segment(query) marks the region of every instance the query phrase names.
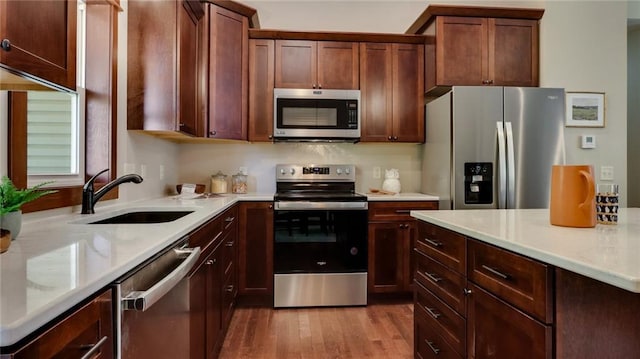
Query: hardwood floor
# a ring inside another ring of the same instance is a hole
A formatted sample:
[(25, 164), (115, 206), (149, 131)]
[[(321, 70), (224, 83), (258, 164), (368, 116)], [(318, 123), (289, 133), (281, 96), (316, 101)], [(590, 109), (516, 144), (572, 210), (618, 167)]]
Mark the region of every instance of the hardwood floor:
[(279, 309), (238, 307), (235, 312), (220, 353), (220, 359), (265, 359), (269, 358), (280, 359), (319, 359), (334, 358), (338, 359), (379, 358), (392, 359), (413, 358), (413, 303), (374, 303), (364, 307)]

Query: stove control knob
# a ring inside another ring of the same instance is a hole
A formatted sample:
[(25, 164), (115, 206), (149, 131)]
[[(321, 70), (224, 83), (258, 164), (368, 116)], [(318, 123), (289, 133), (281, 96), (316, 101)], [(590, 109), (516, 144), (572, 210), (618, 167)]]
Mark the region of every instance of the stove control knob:
[(294, 175), (296, 171), (295, 172), (295, 168), (291, 168), (290, 170), (290, 174), (293, 175)]
[(280, 174), (284, 176), (286, 172), (284, 168), (281, 168), (280, 170)]
[(342, 169), (338, 168), (336, 170), (336, 174), (339, 175), (343, 174), (342, 173)]
[(348, 175), (350, 174), (350, 169), (349, 168), (345, 168), (345, 174)]

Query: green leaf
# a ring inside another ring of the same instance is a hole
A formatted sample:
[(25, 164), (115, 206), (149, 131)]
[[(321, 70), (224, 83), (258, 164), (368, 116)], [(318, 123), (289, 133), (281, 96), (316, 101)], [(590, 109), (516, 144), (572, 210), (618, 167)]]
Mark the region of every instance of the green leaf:
[(16, 188), (12, 181), (7, 176), (3, 176), (0, 182), (0, 215), (3, 214), (19, 210), (23, 204), (33, 201), (45, 195), (58, 192), (54, 190), (41, 190), (42, 187), (53, 182), (54, 181), (44, 182), (32, 187), (20, 190)]

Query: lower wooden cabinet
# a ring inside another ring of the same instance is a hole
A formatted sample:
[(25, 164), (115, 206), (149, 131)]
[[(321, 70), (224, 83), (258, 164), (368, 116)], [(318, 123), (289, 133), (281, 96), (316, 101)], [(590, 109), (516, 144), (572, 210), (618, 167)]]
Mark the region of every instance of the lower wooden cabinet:
[(274, 221), (273, 202), (239, 202), (239, 209), (239, 267), (239, 294), (246, 296), (256, 295), (267, 299), (273, 295), (273, 225)]
[(216, 359), (220, 350), (235, 307), (237, 288), (236, 279), (238, 214), (238, 206), (233, 206), (192, 233), (190, 237), (190, 243), (197, 243), (204, 249), (198, 264), (191, 272), (189, 277), (190, 293), (190, 359)]
[(526, 257), (464, 236), (429, 223), (418, 222), (419, 241), (414, 253), (417, 262), (416, 273), (416, 289), (414, 293), (415, 339), (415, 357), (420, 358), (441, 357), (450, 358), (552, 358), (554, 345), (553, 332), (554, 319), (553, 312), (553, 270), (550, 266)]
[(410, 210), (427, 209), (438, 209), (437, 202), (426, 201), (406, 202), (369, 202), (368, 249), (369, 253), (368, 268), (368, 293), (393, 293), (410, 292), (413, 287), (413, 281), (416, 263), (411, 253), (416, 244), (417, 234), (417, 221), (409, 216)]
[(1, 353), (0, 358), (5, 359), (13, 358), (18, 359), (29, 359), (36, 358), (40, 359), (57, 358), (96, 358), (105, 359), (114, 358), (114, 339), (112, 303), (112, 289), (107, 289), (92, 300), (82, 306), (74, 312), (66, 317), (21, 348), (12, 353)]

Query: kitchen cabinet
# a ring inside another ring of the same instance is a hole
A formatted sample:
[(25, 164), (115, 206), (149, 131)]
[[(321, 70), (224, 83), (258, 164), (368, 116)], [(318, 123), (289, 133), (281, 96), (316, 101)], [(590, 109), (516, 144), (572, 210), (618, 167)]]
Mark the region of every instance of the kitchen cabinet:
[(207, 137), (221, 139), (247, 140), (248, 100), (248, 18), (242, 15), (213, 4), (208, 4), (208, 45), (209, 49), (208, 64), (208, 96), (209, 100)]
[(275, 88), (282, 88), (359, 89), (359, 55), (358, 42), (292, 40), (275, 40)]
[(517, 254), (468, 238), (449, 230), (423, 222), (419, 222), (419, 237), (414, 255), (417, 261), (416, 276), (416, 289), (414, 297), (415, 319), (415, 347), (416, 357), (426, 357), (439, 353), (451, 357), (492, 357), (553, 358), (553, 271), (550, 266)]
[(447, 92), (451, 86), (467, 85), (478, 86), (522, 86), (537, 87), (539, 82), (539, 21), (545, 11), (540, 9), (524, 9), (489, 7), (475, 7), (436, 5), (430, 5), (409, 29), (408, 33), (424, 34), (430, 37), (425, 46), (425, 86), (428, 98), (436, 97)]
[(134, 0), (128, 2), (128, 26), (127, 129), (132, 130), (142, 130), (171, 136), (180, 133), (190, 136), (204, 136), (204, 117), (201, 109), (204, 105), (205, 92), (200, 79), (204, 49), (202, 42), (204, 27), (204, 9), (200, 2), (193, 0), (157, 0), (149, 1)]
[(369, 202), (368, 253), (368, 293), (399, 293), (411, 291), (413, 284), (413, 275), (415, 264), (412, 259), (411, 252), (417, 237), (417, 221), (408, 215), (411, 210), (428, 209), (437, 209), (437, 202)]
[(76, 72), (77, 2), (73, 0), (57, 0), (25, 1), (12, 0), (0, 2), (0, 12), (2, 19), (0, 23), (0, 65), (23, 75), (36, 78), (67, 89), (76, 90)]
[(266, 39), (251, 39), (249, 42), (249, 130), (248, 139), (252, 142), (272, 142), (274, 126), (273, 120), (274, 110), (274, 102), (273, 93), (275, 81), (275, 44), (274, 40)]
[(272, 202), (239, 202), (239, 209), (239, 292), (240, 296), (255, 296), (273, 303), (273, 227), (274, 215)]
[(361, 137), (361, 142), (424, 142), (424, 69), (424, 45), (412, 44), (360, 43), (360, 59), (361, 117), (362, 124)]
[(190, 359), (216, 358), (221, 347), (235, 307), (237, 274), (236, 273), (238, 214), (237, 206), (233, 206), (196, 230), (189, 237), (189, 243), (190, 247), (201, 246), (202, 254), (189, 276), (190, 294)]
[(56, 319), (52, 327), (35, 337), (29, 342), (12, 353), (1, 353), (0, 358), (4, 359), (57, 358), (77, 358), (86, 356), (93, 358), (114, 358), (114, 339), (112, 303), (112, 290), (108, 289), (103, 291), (62, 318)]

